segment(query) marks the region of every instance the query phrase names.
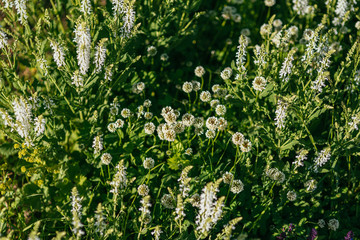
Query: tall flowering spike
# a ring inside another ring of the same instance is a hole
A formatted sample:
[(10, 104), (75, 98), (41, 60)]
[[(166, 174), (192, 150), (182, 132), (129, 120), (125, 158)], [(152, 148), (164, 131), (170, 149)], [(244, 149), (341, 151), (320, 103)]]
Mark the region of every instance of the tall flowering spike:
[(34, 120), (36, 122), (34, 123), (35, 127), (34, 129), (36, 136), (40, 136), (41, 135), (45, 132), (45, 128), (46, 120), (41, 114), (38, 118), (37, 116)]
[(246, 53), (247, 41), (245, 36), (241, 35), (239, 41), (238, 52), (237, 50), (236, 57), (236, 63), (238, 71), (243, 74), (247, 70), (245, 69), (246, 57)]
[(184, 208), (183, 199), (180, 193), (179, 195), (178, 193), (177, 198), (177, 206), (175, 210), (175, 221), (179, 222), (181, 223), (186, 215), (184, 211)]
[(37, 62), (39, 66), (39, 67), (43, 73), (45, 77), (46, 76), (48, 75), (48, 67), (47, 62), (43, 57), (39, 57), (38, 59), (37, 57)]
[(0, 49), (1, 49), (8, 45), (7, 38), (6, 34), (2, 31), (0, 29)]
[(96, 48), (96, 50), (94, 59), (94, 63), (96, 67), (95, 71), (98, 72), (100, 72), (102, 69), (105, 62), (106, 55), (106, 51), (105, 44), (107, 40), (108, 39), (101, 39), (98, 44)]
[(82, 13), (90, 15), (91, 11), (92, 11), (91, 7), (90, 0), (82, 0), (81, 3), (80, 10)]
[(317, 91), (318, 92), (322, 92), (322, 88), (325, 86), (325, 82), (328, 78), (328, 75), (327, 68), (329, 68), (330, 64), (330, 60), (331, 54), (332, 54), (336, 51), (334, 50), (330, 50), (321, 61), (320, 64), (320, 66), (318, 70), (318, 75), (316, 79), (312, 82), (312, 84), (311, 88)]
[(292, 163), (295, 165), (295, 169), (301, 166), (304, 166), (304, 163), (303, 163), (307, 158), (308, 151), (304, 149), (302, 149), (295, 158), (297, 159)]
[(235, 228), (235, 225), (242, 220), (242, 217), (239, 217), (234, 219), (230, 221), (229, 222), (229, 223), (225, 225), (221, 233), (218, 234), (216, 240), (221, 240), (219, 239), (226, 240), (230, 240), (232, 236), (232, 232)]
[(110, 182), (110, 184), (112, 187), (113, 188), (109, 191), (115, 195), (118, 195), (119, 191), (119, 188), (122, 189), (126, 187), (127, 185), (127, 178), (126, 167), (124, 166), (124, 162), (122, 159), (116, 167), (117, 171), (113, 178), (113, 181)]
[(216, 192), (219, 191), (218, 187), (222, 180), (221, 178), (215, 182), (216, 183), (211, 182), (207, 184), (204, 188), (200, 198), (199, 214), (196, 217), (196, 221), (197, 227), (196, 229), (201, 235), (206, 237), (211, 229), (218, 219), (220, 211), (220, 207), (222, 204), (223, 200), (217, 201)]
[(3, 120), (3, 122), (4, 126), (8, 126), (12, 128), (14, 127), (14, 125), (13, 118), (9, 115), (7, 111), (3, 109), (0, 109), (0, 115)]
[(276, 124), (277, 128), (281, 129), (285, 127), (285, 120), (287, 112), (287, 107), (288, 107), (287, 103), (286, 103), (279, 99), (277, 105), (278, 105), (276, 111), (275, 126)]
[(290, 73), (291, 75), (293, 65), (292, 61), (294, 60), (293, 56), (295, 52), (295, 50), (291, 50), (288, 55), (285, 59), (282, 65), (281, 69), (279, 73), (279, 77), (285, 82), (287, 82), (289, 79)]
[(89, 68), (90, 62), (91, 37), (89, 28), (86, 26), (86, 22), (78, 22), (75, 31), (75, 36), (74, 41), (76, 42), (77, 46), (77, 56), (78, 64), (80, 69), (80, 73), (84, 75), (86, 74)]
[(26, 10), (27, 10), (26, 6), (27, 0), (15, 0), (15, 7), (19, 16), (19, 20), (22, 25), (26, 25), (24, 24), (28, 22), (27, 21), (28, 16)]
[(122, 0), (113, 0), (111, 1), (113, 6), (112, 7), (112, 8), (114, 12), (114, 16), (119, 16), (123, 13), (124, 9), (124, 1)]
[(72, 84), (76, 85), (74, 86), (78, 88), (83, 86), (84, 85), (84, 81), (82, 76), (80, 74), (78, 70), (77, 70), (73, 73), (75, 74), (71, 77), (72, 80)]
[(103, 208), (101, 203), (99, 203), (97, 209), (95, 213), (95, 218), (96, 220), (94, 226), (96, 227), (95, 232), (99, 233), (101, 235), (99, 236), (104, 236), (105, 231), (106, 229), (106, 225), (105, 221), (106, 219), (103, 212)]
[(73, 216), (72, 219), (73, 223), (72, 221), (73, 226), (72, 230), (74, 234), (78, 237), (85, 234), (85, 232), (81, 229), (83, 226), (83, 224), (81, 222), (82, 211), (81, 213), (82, 206), (81, 204), (82, 198), (81, 196), (80, 198), (76, 187), (75, 186), (72, 190), (72, 194), (71, 198), (72, 202), (71, 201), (72, 209), (71, 211)]
[(141, 201), (140, 201), (142, 206), (139, 209), (141, 212), (140, 220), (145, 224), (146, 224), (150, 223), (151, 219), (151, 217), (150, 212), (151, 214), (150, 207), (152, 206), (150, 202), (151, 198), (150, 199), (150, 195), (147, 195), (143, 197)]
[(101, 136), (95, 136), (94, 138), (92, 147), (94, 148), (94, 154), (100, 153), (101, 151), (102, 149), (103, 151), (103, 140)]
[(53, 51), (53, 56), (54, 60), (58, 67), (61, 67), (65, 65), (65, 55), (63, 47), (58, 43), (53, 41), (49, 43)]
[(183, 198), (186, 198), (188, 195), (189, 190), (190, 192), (190, 184), (191, 178), (188, 177), (188, 172), (194, 167), (192, 166), (186, 166), (188, 167), (184, 168), (179, 179), (178, 180), (180, 183), (180, 191)]
[(325, 148), (327, 149), (323, 149), (318, 155), (315, 159), (314, 162), (315, 165), (314, 168), (316, 170), (320, 167), (321, 167), (329, 161), (331, 157), (331, 149), (329, 148)]
[(124, 4), (123, 11), (124, 14), (123, 19), (123, 25), (121, 29), (122, 38), (123, 37), (130, 37), (132, 33), (132, 31), (135, 21), (135, 12), (133, 8), (133, 2), (132, 4), (129, 0)]
[(13, 6), (13, 2), (10, 0), (2, 0), (2, 1), (4, 4), (4, 8), (12, 8)]
[(25, 98), (21, 97), (20, 98), (16, 98), (13, 102), (13, 107), (16, 120), (15, 127), (15, 128), (19, 135), (23, 138), (28, 138), (31, 130), (32, 114), (31, 109), (31, 105), (28, 104)]
[(160, 236), (162, 232), (161, 228), (159, 227), (161, 226), (156, 226), (154, 230), (154, 231), (151, 232), (151, 233), (154, 237), (155, 240), (160, 240)]

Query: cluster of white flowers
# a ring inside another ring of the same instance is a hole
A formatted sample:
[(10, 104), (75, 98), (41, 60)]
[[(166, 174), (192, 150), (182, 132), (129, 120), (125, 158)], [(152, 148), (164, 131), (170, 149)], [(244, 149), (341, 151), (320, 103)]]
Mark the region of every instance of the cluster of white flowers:
[(292, 61), (294, 60), (293, 56), (295, 52), (295, 50), (291, 50), (288, 55), (285, 59), (282, 65), (281, 69), (279, 73), (279, 77), (285, 82), (287, 82), (289, 79), (290, 75), (292, 71), (293, 64)]
[(95, 218), (96, 220), (94, 226), (96, 227), (95, 232), (99, 233), (101, 235), (99, 236), (104, 236), (105, 231), (106, 227), (105, 219), (106, 221), (106, 219), (103, 212), (103, 208), (101, 203), (99, 203), (97, 209), (95, 213)]
[(237, 9), (235, 7), (231, 6), (224, 6), (223, 10), (222, 11), (222, 17), (226, 20), (230, 20), (230, 19), (237, 23), (241, 21), (241, 17), (240, 14), (237, 13)]
[(46, 119), (41, 115), (37, 117), (34, 120), (34, 130), (37, 137), (41, 135), (45, 132)]
[(309, 8), (308, 1), (309, 0), (295, 0), (291, 1), (293, 2), (293, 9), (297, 14), (302, 16), (306, 15), (306, 14), (308, 11), (308, 6)]
[(111, 180), (110, 184), (112, 187), (113, 188), (109, 191), (112, 193), (117, 196), (119, 192), (119, 188), (122, 189), (124, 189), (127, 185), (127, 178), (126, 167), (124, 166), (124, 162), (122, 159), (116, 167), (117, 171), (114, 176), (112, 182)]
[(7, 35), (2, 31), (0, 29), (0, 49), (1, 49), (8, 45), (7, 39)]
[(151, 233), (154, 237), (155, 240), (160, 240), (160, 236), (162, 232), (161, 228), (159, 227), (161, 226), (156, 226), (152, 232)]
[(347, 124), (350, 126), (350, 131), (357, 130), (358, 130), (358, 125), (360, 122), (360, 118), (358, 113), (357, 115), (355, 115), (351, 117), (352, 121)]
[(75, 36), (74, 41), (76, 42), (77, 46), (77, 56), (78, 64), (80, 69), (80, 73), (84, 75), (86, 74), (89, 68), (90, 64), (90, 60), (91, 40), (90, 31), (86, 24), (86, 22), (80, 22), (78, 23), (77, 23), (75, 31), (74, 30)]
[(178, 182), (180, 182), (179, 186), (179, 190), (181, 193), (182, 198), (186, 198), (188, 195), (189, 190), (190, 192), (190, 184), (191, 178), (188, 177), (188, 173), (192, 168), (192, 166), (186, 166), (188, 167), (184, 168), (181, 174), (179, 180), (178, 178)]
[(50, 45), (53, 51), (53, 58), (58, 67), (61, 67), (65, 65), (65, 55), (63, 47), (58, 43), (51, 40)]
[(246, 50), (247, 44), (246, 37), (243, 35), (241, 35), (239, 40), (239, 44), (237, 48), (238, 50), (236, 54), (236, 62), (237, 68), (240, 73), (245, 73), (246, 69), (245, 70), (246, 56)]
[(81, 2), (80, 11), (85, 14), (89, 14), (88, 15), (90, 14), (92, 10), (91, 7), (90, 0), (82, 0)]
[(285, 127), (285, 120), (287, 112), (287, 110), (288, 104), (283, 101), (279, 99), (277, 105), (275, 121), (275, 126), (276, 124), (277, 128), (281, 129)]
[(200, 199), (199, 211), (195, 222), (197, 226), (196, 230), (200, 232), (201, 235), (207, 236), (207, 234), (217, 222), (221, 216), (224, 199), (224, 196), (217, 200), (216, 192), (220, 191), (218, 188), (222, 178), (215, 183), (211, 182), (206, 185), (203, 189)]
[(103, 66), (105, 62), (106, 54), (106, 49), (104, 45), (106, 41), (106, 39), (101, 39), (103, 40), (100, 40), (96, 48), (96, 51), (94, 57), (94, 63), (96, 68), (95, 69), (96, 72), (100, 72), (101, 71)]
[(314, 162), (315, 166), (314, 164), (314, 169), (316, 170), (320, 167), (322, 167), (325, 163), (329, 161), (331, 157), (331, 149), (329, 148), (325, 148), (327, 149), (323, 149), (318, 155), (315, 159)]
[(301, 166), (304, 166), (304, 163), (303, 163), (307, 158), (308, 151), (304, 149), (303, 149), (301, 150), (300, 150), (299, 154), (295, 157), (296, 159), (292, 164), (296, 165), (295, 166), (295, 169)]
[(130, 37), (132, 32), (133, 27), (135, 22), (135, 13), (133, 4), (129, 2), (127, 2), (123, 7), (123, 25), (121, 29), (121, 33), (123, 37)]
[[(27, 1), (28, 0), (15, 0), (15, 7), (19, 16), (19, 20), (22, 25), (26, 25), (24, 24), (27, 23), (28, 16), (26, 11), (27, 9), (26, 5)], [(9, 5), (8, 3), (7, 5)]]
[(266, 176), (267, 176), (271, 179), (276, 181), (280, 183), (283, 183), (285, 180), (285, 174), (282, 172), (277, 168), (270, 168), (265, 171)]
[(81, 213), (82, 206), (81, 204), (82, 198), (81, 196), (80, 198), (76, 187), (75, 186), (72, 190), (72, 194), (71, 198), (72, 202), (71, 201), (72, 209), (71, 211), (73, 216), (72, 219), (73, 223), (72, 221), (73, 226), (72, 230), (74, 234), (78, 237), (85, 234), (85, 232), (81, 229), (83, 226), (83, 224), (81, 222), (82, 211)]
[(232, 141), (236, 146), (240, 146), (241, 151), (245, 152), (249, 152), (250, 151), (252, 146), (251, 142), (247, 139), (245, 139), (244, 135), (241, 133), (237, 132), (232, 135)]
[(101, 136), (95, 136), (93, 140), (93, 144), (92, 146), (94, 149), (94, 154), (100, 153), (103, 149), (103, 140)]
[(150, 213), (151, 213), (149, 208), (152, 206), (150, 202), (150, 197), (149, 195), (145, 195), (140, 202), (142, 206), (139, 209), (139, 210), (141, 213), (141, 217), (140, 217), (142, 222), (146, 225), (146, 224), (150, 223), (151, 219), (151, 217)]

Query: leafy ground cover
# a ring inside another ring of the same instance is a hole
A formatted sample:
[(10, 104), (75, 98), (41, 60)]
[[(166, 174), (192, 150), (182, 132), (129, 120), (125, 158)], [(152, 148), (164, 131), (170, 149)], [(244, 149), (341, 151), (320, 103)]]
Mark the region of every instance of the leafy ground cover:
[(0, 13), (0, 170), (0, 239), (298, 239), (357, 239), (360, 234), (360, 179), (359, 146), (360, 26), (359, 3), (355, 0), (247, 0), (208, 1), (198, 0), (66, 0), (1, 0)]

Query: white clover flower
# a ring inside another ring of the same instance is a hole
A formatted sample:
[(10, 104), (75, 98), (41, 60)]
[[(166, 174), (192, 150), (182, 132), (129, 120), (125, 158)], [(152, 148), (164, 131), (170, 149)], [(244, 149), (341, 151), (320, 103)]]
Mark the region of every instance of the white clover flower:
[(203, 75), (205, 74), (205, 69), (201, 66), (197, 66), (194, 71), (195, 75), (196, 76), (200, 78), (204, 76)]
[(155, 129), (155, 125), (151, 122), (148, 123), (147, 122), (144, 126), (144, 129), (145, 133), (150, 135), (154, 133)]
[(324, 219), (319, 219), (318, 221), (318, 225), (320, 228), (324, 228), (326, 225), (326, 223)]
[(101, 71), (103, 66), (105, 62), (106, 54), (106, 49), (104, 45), (106, 39), (101, 39), (96, 48), (96, 51), (94, 57), (94, 63), (96, 68), (95, 70), (96, 72), (100, 72)]
[(306, 189), (306, 191), (311, 192), (313, 192), (317, 187), (317, 181), (313, 179), (312, 180), (308, 180), (308, 181), (304, 183), (304, 185)]
[(131, 112), (128, 108), (124, 108), (123, 110), (122, 108), (121, 115), (123, 118), (129, 118), (131, 116)]
[(118, 121), (117, 119), (115, 123), (116, 127), (117, 128), (123, 128), (124, 124), (124, 121), (122, 119), (118, 119)]
[(241, 151), (243, 152), (247, 152), (251, 151), (252, 144), (251, 143), (248, 139), (245, 139), (240, 146)]
[(297, 196), (296, 192), (292, 191), (288, 191), (287, 196), (288, 200), (291, 201), (295, 201), (297, 197)]
[(145, 158), (143, 162), (143, 165), (145, 169), (149, 169), (153, 168), (155, 163), (154, 159), (149, 157), (150, 158)]
[(264, 23), (266, 24), (263, 24), (260, 28), (260, 33), (263, 37), (267, 35), (271, 34), (272, 30), (272, 26), (268, 24)]
[(217, 105), (215, 110), (217, 115), (221, 116), (225, 115), (226, 111), (226, 107), (223, 105)]
[(63, 48), (59, 43), (52, 41), (51, 40), (50, 45), (53, 51), (53, 58), (58, 67), (61, 67), (65, 65), (65, 54)]
[(169, 57), (168, 54), (164, 53), (160, 55), (160, 60), (165, 62), (168, 61)]
[(109, 165), (111, 162), (112, 158), (111, 154), (107, 153), (104, 153), (101, 157), (101, 163), (105, 165)]
[(195, 120), (195, 117), (191, 114), (187, 113), (183, 115), (182, 118), (182, 122), (185, 126), (189, 127), (193, 125)]
[(86, 74), (89, 68), (90, 64), (90, 58), (91, 40), (90, 31), (86, 24), (86, 22), (80, 22), (76, 25), (74, 42), (75, 41), (77, 45), (77, 56), (78, 64), (80, 69), (80, 73), (84, 75)]
[(174, 208), (174, 204), (172, 196), (169, 194), (164, 194), (161, 199), (161, 203), (165, 208), (172, 209)]
[(184, 153), (186, 155), (187, 155), (191, 156), (193, 153), (193, 152), (192, 148), (187, 148)]
[(150, 46), (147, 48), (147, 52), (148, 56), (155, 56), (157, 53), (157, 48), (154, 46)]
[(205, 134), (206, 138), (211, 139), (215, 138), (216, 134), (217, 133), (213, 130), (210, 130), (210, 129), (206, 131)]
[(336, 219), (330, 219), (328, 223), (328, 226), (330, 230), (335, 231), (339, 228), (339, 221)]
[(242, 134), (238, 132), (237, 132), (233, 134), (232, 137), (232, 141), (235, 145), (239, 146), (243, 144), (245, 139), (243, 134)]
[(231, 68), (228, 67), (226, 68), (222, 71), (220, 75), (223, 80), (227, 80), (230, 79), (231, 75), (232, 77), (232, 73), (233, 73)]
[(218, 125), (218, 119), (215, 117), (209, 117), (206, 121), (206, 127), (210, 130), (216, 131), (215, 130), (217, 129)]
[(244, 185), (241, 180), (233, 180), (231, 184), (231, 186), (230, 191), (235, 194), (237, 194), (241, 192), (242, 190), (243, 192), (244, 186)]
[(306, 15), (306, 11), (308, 7), (308, 0), (292, 0), (293, 4), (293, 9), (297, 14), (302, 16)]
[(223, 182), (227, 184), (231, 184), (231, 181), (232, 183), (234, 177), (232, 173), (228, 172), (225, 172), (222, 176)]
[(182, 87), (182, 90), (186, 93), (190, 93), (193, 89), (193, 84), (190, 82), (185, 82)]
[(6, 34), (2, 31), (0, 29), (0, 49), (1, 49), (8, 45), (7, 38)]
[(108, 123), (107, 129), (110, 131), (108, 132), (114, 133), (116, 131), (117, 127), (118, 126), (114, 123), (110, 123), (109, 125)]
[(143, 184), (139, 186), (137, 190), (139, 195), (143, 196), (147, 196), (149, 193), (149, 189), (147, 185), (145, 184)]
[(266, 86), (266, 82), (267, 82), (265, 78), (263, 77), (258, 76), (256, 77), (255, 77), (252, 83), (253, 88), (257, 91), (262, 91), (264, 90)]
[(264, 1), (265, 5), (265, 6), (270, 7), (274, 6), (276, 4), (276, 0), (266, 0)]

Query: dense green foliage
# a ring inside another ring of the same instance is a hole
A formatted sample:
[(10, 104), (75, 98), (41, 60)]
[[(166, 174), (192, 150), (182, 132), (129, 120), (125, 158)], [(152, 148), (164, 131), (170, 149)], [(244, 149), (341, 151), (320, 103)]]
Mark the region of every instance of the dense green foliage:
[(360, 121), (359, 93), (360, 79), (360, 4), (355, 0), (248, 0), (211, 1), (207, 0), (67, 0), (2, 0), (0, 7), (0, 161), (0, 237), (7, 239), (283, 239), (343, 239), (347, 235), (360, 236), (360, 146), (358, 125)]

